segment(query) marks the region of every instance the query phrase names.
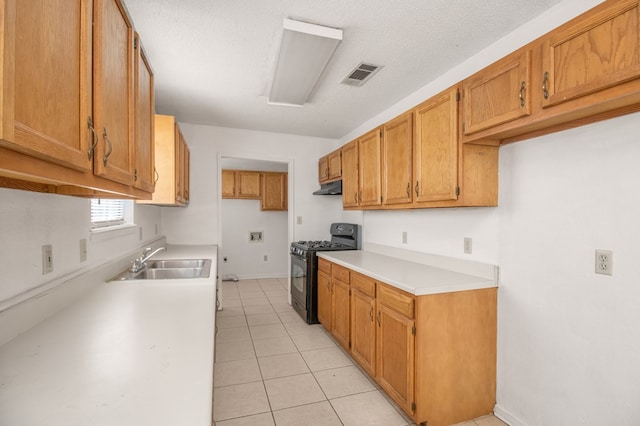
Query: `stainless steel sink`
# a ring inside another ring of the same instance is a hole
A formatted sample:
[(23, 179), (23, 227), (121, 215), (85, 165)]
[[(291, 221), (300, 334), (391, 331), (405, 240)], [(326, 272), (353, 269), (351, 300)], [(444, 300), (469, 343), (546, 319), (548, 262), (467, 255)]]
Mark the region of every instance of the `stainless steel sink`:
[(109, 281), (140, 280), (173, 279), (204, 278), (210, 277), (211, 259), (168, 259), (166, 260), (159, 260), (149, 261), (145, 267), (141, 271), (133, 272), (128, 269), (124, 271)]
[(161, 269), (172, 268), (203, 268), (209, 259), (168, 259), (166, 260), (157, 260), (151, 261), (147, 263), (147, 268), (150, 269), (163, 268)]

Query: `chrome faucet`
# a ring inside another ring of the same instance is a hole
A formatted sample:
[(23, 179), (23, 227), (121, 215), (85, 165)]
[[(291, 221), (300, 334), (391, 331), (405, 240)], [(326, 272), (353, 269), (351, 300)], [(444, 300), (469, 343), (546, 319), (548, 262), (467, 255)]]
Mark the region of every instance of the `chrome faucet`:
[(165, 251), (167, 247), (160, 247), (152, 252), (152, 247), (148, 247), (144, 249), (144, 250), (141, 256), (133, 261), (129, 271), (134, 272), (138, 272), (146, 266), (145, 262), (160, 251)]

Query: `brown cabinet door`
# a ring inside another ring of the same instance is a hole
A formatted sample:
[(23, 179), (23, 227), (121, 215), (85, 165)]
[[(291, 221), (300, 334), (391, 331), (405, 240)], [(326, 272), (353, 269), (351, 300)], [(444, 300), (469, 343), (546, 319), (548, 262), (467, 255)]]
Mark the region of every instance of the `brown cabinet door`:
[(326, 156), (321, 158), (320, 157), (318, 164), (318, 177), (319, 183), (325, 183), (329, 178), (328, 157)]
[(544, 38), (542, 58), (543, 62), (543, 107), (551, 106), (605, 89), (640, 76), (640, 8), (638, 0), (621, 0), (587, 13), (576, 22), (565, 25), (554, 31)]
[(133, 70), (133, 29), (123, 6), (119, 0), (94, 0), (94, 22), (93, 55), (94, 78), (93, 85), (94, 121), (99, 140), (94, 158), (94, 173), (107, 179), (129, 185), (133, 184), (134, 155), (133, 142)]
[(328, 180), (335, 180), (341, 177), (342, 170), (341, 157), (341, 150), (337, 150), (327, 155), (328, 173)]
[(350, 332), (350, 286), (342, 281), (332, 278), (333, 318), (333, 327), (332, 334), (337, 341), (346, 349), (349, 350)]
[(136, 34), (134, 43), (136, 56), (135, 67), (135, 95), (136, 119), (134, 153), (135, 158), (134, 181), (134, 186), (152, 193), (155, 185), (154, 142), (154, 78), (152, 70), (141, 44), (138, 34)]
[(318, 274), (317, 302), (318, 306), (318, 319), (327, 331), (331, 331), (333, 329), (332, 322), (332, 296), (330, 275), (320, 270)]
[(378, 325), (377, 340), (377, 352), (376, 356), (377, 362), (376, 377), (379, 384), (395, 401), (402, 409), (409, 413), (413, 413), (412, 404), (414, 400), (414, 376), (415, 368), (414, 361), (415, 337), (413, 333), (414, 321), (396, 312), (378, 301), (377, 306), (377, 321)]
[(261, 210), (280, 211), (287, 211), (287, 178), (288, 174), (280, 172), (262, 172), (261, 206)]
[(358, 164), (359, 160), (358, 149), (358, 141), (356, 140), (345, 145), (342, 149), (342, 187), (343, 207), (357, 207), (359, 204), (358, 196), (359, 186), (359, 179)]
[(412, 188), (417, 203), (433, 201), (457, 200), (458, 176), (458, 117), (457, 88), (454, 87), (430, 99), (416, 108), (415, 113), (414, 167), (415, 181)]
[(486, 129), (529, 115), (531, 111), (530, 80), (531, 54), (528, 48), (514, 52), (463, 81), (463, 121), (464, 133), (468, 135)]
[(412, 179), (413, 173), (412, 169), (413, 147), (413, 112), (408, 112), (387, 123), (383, 127), (382, 150), (382, 193), (384, 205), (403, 204), (412, 203)]
[(359, 182), (359, 187), (358, 198), (360, 206), (376, 206), (381, 204), (381, 130), (378, 128), (366, 134), (358, 140)]
[(177, 122), (174, 129), (175, 135), (175, 157), (174, 172), (176, 177), (175, 196), (177, 204), (183, 204), (185, 200), (184, 195), (184, 168), (185, 146), (185, 142)]
[(184, 163), (183, 176), (184, 194), (184, 198), (185, 204), (189, 204), (190, 200), (190, 151), (188, 146), (185, 141), (184, 148)]
[(234, 198), (236, 193), (236, 172), (233, 170), (222, 170), (221, 174), (222, 182), (222, 198)]
[(261, 195), (260, 173), (253, 171), (239, 171), (236, 177), (238, 186), (236, 195), (239, 198), (259, 199)]
[(357, 290), (353, 290), (351, 298), (351, 355), (371, 376), (376, 377), (375, 363), (376, 365), (376, 349), (375, 302), (374, 298)]
[(88, 124), (93, 123), (91, 90), (92, 68), (91, 54), (92, 32), (92, 2), (88, 0), (70, 2), (62, 0), (7, 0), (2, 3), (2, 35), (4, 46), (1, 61), (0, 77), (4, 83), (0, 89), (2, 97), (2, 108), (0, 132), (0, 145), (14, 150), (77, 170), (90, 172), (93, 168), (89, 151), (94, 139)]

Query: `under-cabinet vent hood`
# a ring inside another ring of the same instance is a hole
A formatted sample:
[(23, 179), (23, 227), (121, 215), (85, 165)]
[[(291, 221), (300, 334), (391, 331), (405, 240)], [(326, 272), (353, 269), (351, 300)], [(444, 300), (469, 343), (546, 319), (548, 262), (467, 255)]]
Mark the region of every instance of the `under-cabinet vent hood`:
[(342, 195), (342, 180), (330, 182), (329, 183), (321, 184), (321, 188), (313, 193), (315, 195)]

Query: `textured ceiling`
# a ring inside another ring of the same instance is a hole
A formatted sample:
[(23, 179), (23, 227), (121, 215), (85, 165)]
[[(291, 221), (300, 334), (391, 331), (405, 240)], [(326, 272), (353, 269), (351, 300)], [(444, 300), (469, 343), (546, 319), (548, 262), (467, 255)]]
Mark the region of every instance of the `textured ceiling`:
[[(124, 0), (155, 71), (157, 113), (174, 115), (182, 122), (333, 138), (339, 138), (369, 119), (562, 0)], [(280, 42), (284, 17), (343, 29), (343, 39), (308, 104), (301, 108), (267, 105), (267, 96)], [(352, 87), (338, 83), (361, 61), (382, 65), (383, 69), (362, 87)]]

